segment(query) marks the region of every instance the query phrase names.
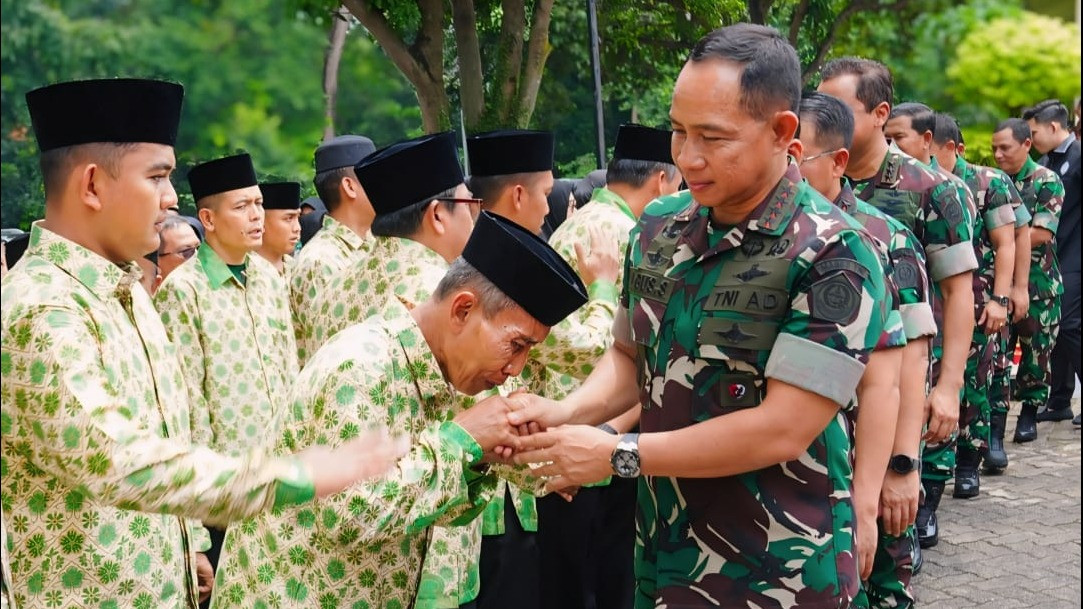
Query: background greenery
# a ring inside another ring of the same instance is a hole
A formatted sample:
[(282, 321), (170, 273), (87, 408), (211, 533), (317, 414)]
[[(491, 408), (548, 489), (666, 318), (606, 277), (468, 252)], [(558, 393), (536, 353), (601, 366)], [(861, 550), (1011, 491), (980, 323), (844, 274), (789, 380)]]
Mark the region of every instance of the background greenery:
[[(184, 83), (187, 91), (177, 150), (180, 167), (175, 180), (184, 207), (191, 205), (184, 176), (191, 164), (242, 149), (251, 152), (261, 173), (311, 182), (311, 155), (327, 128), (323, 76), (334, 2), (315, 0), (0, 0), (0, 171), (0, 214), (3, 226), (23, 226), (43, 213), (34, 142), (23, 97), (29, 89), (60, 80), (123, 75), (164, 78)], [(830, 57), (851, 54), (881, 59), (894, 70), (898, 101), (920, 100), (957, 116), (964, 127), (970, 159), (989, 164), (989, 133), (998, 119), (1017, 114), (1022, 107), (1053, 96), (1070, 104), (1080, 86), (1080, 31), (1063, 18), (1072, 18), (1072, 1), (1026, 2), (1016, 0), (598, 0), (607, 141), (611, 143), (621, 122), (665, 125), (672, 82), (691, 44), (710, 28), (743, 20), (766, 22), (789, 34), (805, 64), (808, 87), (815, 86), (818, 66)], [(593, 105), (585, 0), (554, 0), (552, 4), (545, 59), (535, 107), (517, 122), (557, 132), (557, 166), (563, 177), (579, 177), (595, 167)], [(364, 27), (352, 19), (341, 59), (333, 130), (337, 133), (363, 133), (382, 146), (424, 131), (415, 88)], [(502, 52), (500, 29), (503, 3), (493, 0), (474, 0), (486, 92), (492, 92), (493, 54)], [(395, 20), (399, 35), (407, 45), (420, 44), (417, 25), (428, 0), (351, 0), (348, 7), (368, 6)], [(444, 25), (443, 81), (450, 104), (449, 126), (461, 127), (456, 37), (449, 14)], [(542, 0), (523, 0), (520, 4), (532, 12)], [(446, 0), (435, 5), (461, 7), (464, 0)]]

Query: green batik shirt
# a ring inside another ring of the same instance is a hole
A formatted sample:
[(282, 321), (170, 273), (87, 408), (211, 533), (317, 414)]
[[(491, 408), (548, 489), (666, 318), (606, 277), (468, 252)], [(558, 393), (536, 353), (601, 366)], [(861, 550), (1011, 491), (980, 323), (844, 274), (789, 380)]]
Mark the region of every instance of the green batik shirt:
[(993, 295), (995, 276), (995, 250), (989, 235), (990, 231), (1003, 226), (1014, 225), (1016, 218), (1015, 209), (1021, 200), (1018, 192), (1011, 180), (1000, 170), (968, 163), (962, 157), (958, 157), (952, 173), (964, 181), (974, 196), (977, 207), (974, 226), (975, 255), (980, 265), (973, 275), (976, 319), (980, 318), (985, 305)]
[(445, 379), (418, 326), (403, 307), (392, 319), (374, 317), (340, 332), (320, 349), (301, 372), (295, 385), (278, 450), (284, 454), (315, 445), (336, 446), (377, 425), (410, 436), (411, 450), (383, 479), (358, 483), (341, 493), (299, 509), (288, 508), (273, 511), (229, 528), (216, 579), (214, 607), (289, 608), (332, 607), (380, 609), (411, 608), (418, 592), (433, 524), (458, 525), (478, 515), (495, 483), (491, 476), (479, 476), (470, 468), (482, 459), (482, 448), (460, 427), (450, 420), (465, 401)]
[(910, 340), (936, 334), (936, 328), (928, 296), (929, 292), (924, 255), (912, 233), (901, 224), (855, 196), (848, 182), (843, 178), (841, 191), (834, 201), (835, 206), (850, 215), (861, 224), (873, 239), (880, 252), (881, 262), (885, 269), (885, 287), (893, 303), (878, 349), (904, 346)]
[(247, 254), (243, 285), (208, 243), (203, 243), (195, 256), (170, 274), (154, 295), (154, 301), (168, 334), (179, 354), (188, 390), (191, 410), (193, 441), (227, 454), (238, 456), (274, 446), (279, 418), (286, 407), (285, 398), (299, 369), (285, 283), (272, 265), (257, 254)]
[[(735, 476), (699, 479), (647, 476), (638, 483), (635, 608), (706, 607), (814, 608), (846, 606), (858, 591), (857, 563), (853, 545), (852, 452), (847, 413), (869, 355), (883, 334), (890, 307), (878, 250), (862, 227), (803, 182), (793, 162), (772, 193), (739, 225), (717, 228), (687, 190), (649, 204), (631, 237), (622, 300), (628, 311), (640, 377), (643, 433), (675, 430), (761, 404), (769, 377), (834, 400), (840, 410), (799, 459)], [(795, 416), (803, 405), (794, 402)]]
[(315, 313), (314, 302), (324, 294), (327, 285), (338, 276), (354, 262), (365, 257), (370, 236), (361, 236), (329, 215), (325, 215), (321, 230), (302, 248), (292, 269), (289, 284), (289, 296), (298, 353), (299, 364), (303, 366), (319, 346), (331, 336), (323, 336), (319, 328), (313, 326), (312, 317)]
[(929, 167), (891, 146), (876, 174), (871, 179), (853, 183), (855, 195), (901, 223), (912, 232), (922, 245), (926, 255), (928, 276), (932, 285), (954, 275), (976, 269), (978, 265), (973, 246), (973, 220), (966, 201), (956, 184)]
[(1031, 227), (1048, 229), (1055, 236), (1049, 242), (1031, 250), (1031, 266), (1029, 276), (1029, 291), (1031, 300), (1049, 299), (1063, 293), (1062, 279), (1056, 255), (1055, 237), (1058, 226), (1065, 193), (1062, 181), (1056, 173), (1040, 165), (1029, 157), (1014, 178), (1015, 184), (1027, 209), (1032, 217)]
[[(449, 265), (439, 254), (417, 241), (396, 237), (368, 237), (365, 254), (337, 273), (310, 303), (310, 327), (314, 330), (308, 342), (311, 355), (339, 331), (384, 311), (387, 304), (400, 300), (411, 307), (427, 300), (447, 271)], [(392, 306), (389, 311), (401, 311), (401, 306)]]
[(140, 270), (134, 262), (123, 268), (35, 223), (26, 255), (2, 282), (2, 422), (0, 472), (2, 504), (11, 540), (12, 591), (21, 607), (195, 608), (194, 543), (190, 526), (177, 514), (219, 525), (271, 508), (306, 501), (315, 493), (310, 479), (296, 458), (271, 459), (257, 453), (241, 460), (192, 444), (188, 400), (179, 360), (147, 293), (139, 285)]
[(0, 540), (0, 572), (2, 572), (2, 579), (0, 579), (0, 606), (4, 609), (16, 609), (17, 604), (12, 596), (12, 587), (10, 578), (9, 539), (7, 533), (7, 528), (6, 519), (3, 515), (2, 509), (0, 509), (0, 533), (2, 533), (2, 540)]

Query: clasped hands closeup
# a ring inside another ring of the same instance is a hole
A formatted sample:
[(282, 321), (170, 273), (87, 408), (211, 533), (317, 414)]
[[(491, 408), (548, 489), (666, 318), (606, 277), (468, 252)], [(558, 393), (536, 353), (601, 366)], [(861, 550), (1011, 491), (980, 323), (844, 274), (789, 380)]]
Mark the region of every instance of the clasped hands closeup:
[(461, 412), (454, 420), (468, 432), (485, 451), (484, 462), (529, 466), (534, 476), (546, 479), (546, 491), (559, 493), (569, 501), (580, 486), (598, 482), (613, 474), (610, 458), (621, 436), (590, 425), (570, 424), (573, 412), (569, 403), (549, 399), (520, 390), (505, 396), (492, 396)]

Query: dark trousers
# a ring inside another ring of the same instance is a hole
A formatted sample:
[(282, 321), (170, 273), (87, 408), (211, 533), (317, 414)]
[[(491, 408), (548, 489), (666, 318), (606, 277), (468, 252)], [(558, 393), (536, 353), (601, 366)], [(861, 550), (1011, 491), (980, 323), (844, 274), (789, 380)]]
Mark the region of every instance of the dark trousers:
[(542, 574), (541, 609), (631, 609), (634, 602), (635, 581), (633, 568), (635, 536), (636, 480), (614, 477), (610, 486), (581, 488), (574, 500), (569, 503), (555, 493), (538, 500), (539, 531), (538, 540)]
[(1050, 396), (1048, 402), (1048, 409), (1070, 408), (1072, 396), (1075, 388), (1075, 378), (1078, 374), (1083, 379), (1081, 368), (1081, 311), (1080, 306), (1081, 296), (1080, 273), (1064, 273), (1063, 278), (1065, 291), (1061, 298), (1061, 325), (1051, 358), (1051, 370), (1052, 374)]
[[(207, 529), (211, 539), (211, 548), (205, 553), (215, 572), (217, 572), (217, 567), (225, 536), (226, 530), (208, 526)], [(213, 595), (218, 591), (212, 591), (212, 597), (200, 605), (200, 609), (208, 609)]]
[(540, 587), (537, 533), (523, 531), (510, 492), (506, 490), (504, 508), (505, 534), (483, 536), (479, 563), (480, 579), (479, 595), (475, 601), (477, 609), (539, 609), (539, 595)]

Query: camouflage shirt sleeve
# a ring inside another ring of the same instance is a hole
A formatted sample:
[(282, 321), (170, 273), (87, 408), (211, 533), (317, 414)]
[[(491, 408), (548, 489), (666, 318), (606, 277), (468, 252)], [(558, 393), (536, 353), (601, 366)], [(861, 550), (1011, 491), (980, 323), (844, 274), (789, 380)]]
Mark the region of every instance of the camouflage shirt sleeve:
[(912, 340), (923, 337), (933, 336), (938, 332), (929, 297), (930, 287), (923, 250), (915, 235), (899, 223), (893, 234), (890, 246), (892, 262), (894, 268), (893, 277), (899, 289), (900, 313), (907, 339)]
[(973, 218), (966, 202), (966, 193), (960, 193), (965, 187), (943, 179), (930, 190), (930, 205), (920, 207), (918, 222), (923, 225), (928, 273), (933, 283), (949, 277), (976, 269), (978, 265), (973, 246)]
[(1035, 189), (1036, 201), (1033, 216), (1032, 227), (1047, 229), (1055, 235), (1058, 229), (1060, 217), (1065, 195), (1064, 185), (1059, 178), (1053, 171), (1043, 172), (1041, 177), (1035, 177)]
[(843, 229), (824, 245), (810, 267), (795, 279), (796, 290), (791, 293), (791, 308), (783, 322), (766, 366), (765, 375), (828, 398), (845, 408), (850, 404), (870, 353), (876, 346), (883, 332), (890, 305), (886, 297), (885, 274), (875, 247), (867, 236), (857, 230)]
[[(1013, 205), (1013, 193), (1015, 189), (1010, 180), (1001, 174), (994, 173), (990, 181), (985, 197), (985, 206), (983, 210), (983, 218), (986, 230), (990, 231), (1005, 225), (1015, 224), (1015, 216)], [(1018, 199), (1017, 191), (1014, 195)]]

